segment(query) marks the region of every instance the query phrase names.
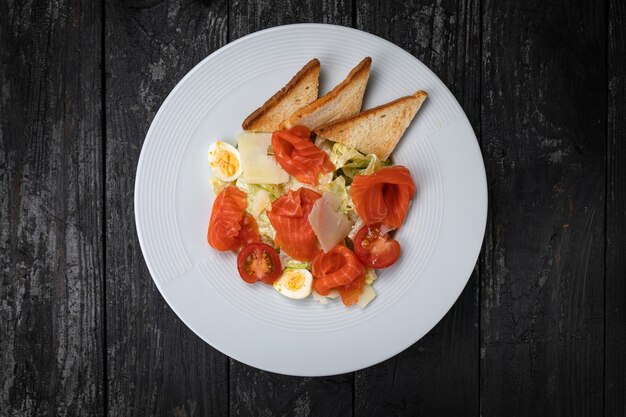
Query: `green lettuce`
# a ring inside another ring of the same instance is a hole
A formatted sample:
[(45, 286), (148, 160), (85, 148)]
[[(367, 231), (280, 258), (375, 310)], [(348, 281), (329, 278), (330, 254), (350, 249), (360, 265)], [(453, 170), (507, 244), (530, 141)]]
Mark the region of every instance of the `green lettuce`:
[(385, 165), (375, 154), (369, 154), (356, 158), (354, 158), (347, 162), (342, 168), (343, 172), (347, 177), (352, 178), (357, 175), (368, 175), (373, 173)]
[(266, 211), (262, 211), (255, 219), (257, 222), (258, 227), (260, 236), (263, 243), (271, 244), (271, 246), (275, 246), (274, 240), (275, 238), (276, 232), (269, 219)]
[(327, 184), (322, 187), (322, 192), (327, 191), (337, 194), (341, 197), (342, 201), (339, 207), (338, 212), (348, 215), (349, 219), (355, 212), (354, 205), (349, 192), (349, 188), (346, 184), (346, 180), (344, 176), (337, 176), (334, 180)]
[(239, 178), (236, 182), (236, 186), (241, 189), (246, 193), (247, 204), (246, 211), (255, 218), (258, 226), (260, 236), (262, 241), (269, 244), (274, 245), (274, 240), (276, 232), (271, 224), (267, 215), (267, 209), (271, 207), (271, 203), (279, 197), (282, 193), (282, 186), (270, 184), (249, 184)]
[(279, 253), (279, 255), (283, 269), (283, 270), (292, 269), (304, 269), (311, 270), (311, 263), (293, 259), (285, 252), (281, 250)]
[(382, 161), (374, 154), (364, 154), (354, 149), (339, 143), (334, 143), (331, 150), (331, 160), (344, 176), (348, 178), (350, 183), (352, 178), (357, 175), (368, 175), (373, 173), (382, 167), (390, 164), (390, 162)]
[(243, 190), (247, 195), (248, 201), (248, 205), (250, 208), (253, 198), (258, 194), (267, 195), (272, 202), (278, 198), (283, 194), (283, 190), (282, 185), (278, 184), (250, 184), (244, 181), (241, 178), (236, 181), (235, 185), (239, 188)]
[(315, 145), (329, 155), (329, 158), (332, 154), (332, 148), (333, 142), (318, 136), (315, 141)]
[(230, 182), (225, 182), (215, 177), (211, 177), (209, 180), (212, 191), (214, 195), (218, 195), (221, 191), (228, 186), (234, 184)]
[(337, 168), (341, 168), (352, 159), (356, 158), (360, 158), (364, 156), (363, 154), (359, 152), (355, 149), (351, 148), (339, 143), (334, 143), (331, 149), (330, 159)]

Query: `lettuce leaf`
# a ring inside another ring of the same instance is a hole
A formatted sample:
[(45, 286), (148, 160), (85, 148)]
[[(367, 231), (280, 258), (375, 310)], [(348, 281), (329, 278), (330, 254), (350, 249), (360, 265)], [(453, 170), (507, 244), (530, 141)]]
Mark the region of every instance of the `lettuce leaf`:
[(352, 217), (355, 213), (354, 205), (349, 192), (349, 188), (346, 184), (346, 179), (342, 176), (337, 176), (334, 180), (327, 184), (322, 187), (322, 191), (327, 191), (335, 193), (341, 197), (342, 201), (339, 207), (338, 212), (345, 214), (353, 221)]
[(334, 143), (331, 149), (331, 153), (330, 158), (333, 163), (337, 168), (341, 168), (352, 159), (357, 158), (357, 159), (363, 157), (364, 155), (355, 149), (346, 146), (340, 143)]
[(343, 172), (347, 177), (352, 178), (357, 175), (368, 175), (373, 173), (385, 165), (375, 154), (368, 154), (360, 157), (354, 158), (348, 161), (342, 168)]
[[(283, 194), (283, 189), (282, 185), (278, 184), (250, 184), (246, 182), (240, 178), (236, 181), (235, 185), (239, 188), (243, 190), (248, 196), (248, 198), (255, 195), (261, 191), (265, 191), (269, 197), (272, 202), (278, 198)], [(250, 201), (247, 202), (250, 203)]]
[(274, 240), (276, 232), (271, 224), (267, 215), (267, 209), (271, 207), (271, 203), (279, 197), (282, 193), (282, 186), (270, 184), (249, 184), (242, 180), (238, 179), (235, 185), (246, 193), (247, 205), (246, 211), (254, 217), (257, 223), (262, 242), (267, 243), (274, 246)]
[(311, 263), (293, 259), (288, 254), (281, 250), (279, 253), (279, 257), (283, 268), (283, 270), (290, 269), (304, 269), (311, 270)]
[[(319, 148), (325, 152), (330, 158), (332, 154), (332, 148), (333, 142), (318, 136), (315, 141), (314, 144)], [(331, 160), (332, 162), (332, 157)]]
[(331, 160), (341, 172), (348, 180), (348, 184), (357, 175), (368, 175), (373, 173), (382, 167), (391, 164), (387, 161), (382, 161), (374, 154), (364, 154), (354, 149), (339, 143), (334, 143), (331, 150)]
[(263, 243), (267, 243), (271, 246), (275, 246), (274, 240), (275, 238), (276, 232), (274, 228), (270, 222), (266, 211), (262, 211), (255, 219), (257, 222), (258, 227), (260, 236)]
[(221, 191), (228, 186), (234, 184), (231, 182), (225, 182), (215, 177), (211, 177), (209, 180), (212, 191), (214, 195), (218, 195)]

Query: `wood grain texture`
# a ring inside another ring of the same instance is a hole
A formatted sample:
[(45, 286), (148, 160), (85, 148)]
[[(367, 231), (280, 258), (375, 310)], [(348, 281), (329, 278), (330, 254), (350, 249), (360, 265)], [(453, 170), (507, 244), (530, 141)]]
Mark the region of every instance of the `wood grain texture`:
[[(626, 92), (626, 4), (619, 0), (511, 1), (429, 0), (386, 2), (378, 0), (96, 0), (0, 0), (0, 416), (153, 416), (342, 416), (463, 415), (500, 416), (626, 416)], [(226, 42), (267, 27), (296, 22), (324, 22), (358, 27), (399, 44), (433, 69), (457, 97), (481, 139), (489, 181), (490, 217), (481, 262), (453, 309), (427, 336), (398, 356), (361, 372), (325, 378), (295, 378), (260, 371), (227, 358), (199, 339), (171, 311), (150, 279), (135, 233), (133, 202), (134, 175), (143, 140), (156, 111), (176, 83), (198, 62)]]
[(0, 2), (0, 367), (0, 416), (44, 416), (101, 415), (103, 402), (102, 322), (101, 305), (103, 276), (101, 212), (102, 180), (101, 92), (100, 62), (101, 10), (98, 2), (82, 4), (63, 0), (26, 2), (9, 0)]
[(482, 132), (485, 143), (484, 152), (490, 185), (490, 226), (486, 239), (486, 256), (482, 268), (480, 416), (597, 416), (603, 413), (603, 318), (606, 99), (605, 8), (601, 1), (572, 0), (556, 3), (533, 0), (521, 3), (485, 0), (483, 10)]
[(106, 22), (106, 219), (108, 414), (112, 416), (148, 415), (179, 416), (222, 416), (228, 413), (227, 358), (213, 349), (190, 331), (170, 309), (155, 286), (146, 268), (136, 235), (133, 206), (133, 191), (136, 166), (145, 135), (158, 108), (177, 82), (197, 63), (226, 42), (228, 4), (224, 1), (202, 2), (185, 0), (181, 1), (107, 1), (105, 10)]
[[(285, 376), (259, 370), (230, 359), (230, 416), (294, 416), (298, 417), (313, 416), (352, 416), (353, 374), (319, 378), (302, 378)], [(253, 32), (276, 25), (302, 22), (320, 22), (347, 25), (351, 25), (351, 2), (347, 0), (301, 1), (244, 1), (232, 0), (230, 10), (230, 39), (232, 40)]]
[(626, 193), (626, 12), (626, 6), (623, 1), (611, 0), (609, 4), (608, 27), (608, 132), (607, 161), (606, 262), (605, 319), (605, 416), (610, 417), (626, 416)]
[[(262, 371), (240, 363), (231, 359), (231, 381), (230, 386), (231, 408), (230, 416), (249, 416), (270, 417), (274, 416), (295, 417), (322, 416), (352, 416), (352, 400), (353, 378), (352, 374), (329, 377), (307, 378), (293, 377)], [(279, 347), (276, 354), (280, 354)]]
[(264, 0), (230, 0), (230, 41), (250, 33), (270, 27), (296, 23), (324, 23), (348, 26), (352, 26), (352, 0), (306, 0), (302, 1), (294, 0), (280, 0), (276, 1)]
[[(356, 373), (356, 416), (433, 416), (475, 416), (478, 409), (478, 297), (477, 272), (475, 272), (455, 305), (437, 326), (422, 339), (401, 354), (381, 364)], [(371, 32), (393, 42), (410, 52), (431, 68), (455, 94), (473, 125), (476, 133), (480, 134), (480, 9), (478, 1), (447, 1), (385, 2), (366, 0), (357, 0), (357, 28)]]

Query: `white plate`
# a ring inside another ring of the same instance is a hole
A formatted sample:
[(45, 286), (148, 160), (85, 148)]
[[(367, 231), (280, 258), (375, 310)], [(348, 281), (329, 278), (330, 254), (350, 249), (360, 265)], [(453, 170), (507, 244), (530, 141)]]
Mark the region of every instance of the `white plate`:
[[(487, 189), (483, 162), (476, 138), (464, 112), (448, 89), (425, 65), (404, 50), (376, 36), (345, 27), (316, 24), (298, 24), (264, 30), (234, 41), (203, 60), (183, 78), (163, 103), (148, 132), (139, 161), (135, 189), (135, 210), (138, 235), (148, 268), (160, 292), (183, 322), (210, 345), (239, 361), (261, 369), (289, 375), (314, 376), (344, 373), (376, 364), (404, 350), (427, 333), (451, 307), (466, 284), (477, 259), (485, 228), (487, 209)], [(281, 87), (308, 61), (316, 56), (321, 62), (321, 94), (329, 91), (366, 55), (374, 60), (363, 108), (369, 108), (422, 89), (430, 95), (393, 154), (395, 162), (409, 167), (419, 188), (405, 223), (397, 237), (402, 246), (402, 258), (391, 268), (381, 271), (374, 287), (379, 296), (365, 309), (344, 307), (339, 300), (322, 306), (311, 298), (300, 301), (286, 299), (266, 284), (248, 285), (239, 278), (234, 253), (219, 253), (207, 245), (206, 234), (213, 198), (209, 185), (208, 146), (217, 139), (233, 142), (244, 118)]]

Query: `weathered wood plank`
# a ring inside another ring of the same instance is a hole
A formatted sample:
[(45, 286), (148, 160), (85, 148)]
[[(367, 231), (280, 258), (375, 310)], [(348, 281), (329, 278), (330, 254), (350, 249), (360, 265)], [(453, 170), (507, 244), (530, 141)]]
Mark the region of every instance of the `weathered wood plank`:
[(324, 0), (320, 1), (308, 0), (301, 1), (285, 0), (273, 1), (231, 0), (230, 13), (230, 41), (250, 33), (270, 27), (287, 24), (312, 22), (334, 24), (348, 26), (352, 26), (352, 0)]
[[(321, 378), (304, 378), (290, 377), (261, 371), (230, 359), (230, 408), (231, 416), (247, 416), (251, 415), (266, 416), (348, 416), (352, 415), (353, 374)], [(351, 25), (351, 2), (347, 0), (326, 0), (319, 2), (309, 0), (301, 1), (241, 1), (233, 0), (230, 9), (230, 40), (235, 39), (252, 32), (276, 25), (301, 22), (320, 22), (347, 25)]]
[(481, 307), (481, 415), (485, 417), (506, 415), (597, 416), (603, 413), (603, 319), (606, 98), (606, 26), (605, 6), (602, 1), (567, 1), (556, 3), (532, 0), (521, 3), (485, 0), (483, 10), (483, 95), (482, 129), (485, 142), (484, 151), (490, 184), (491, 225), (486, 240), (487, 254), (482, 270)]
[(605, 315), (605, 416), (617, 417), (626, 415), (626, 240), (626, 60), (626, 6), (623, 1), (610, 0), (609, 5), (608, 73), (609, 89), (608, 114), (607, 181), (606, 260)]
[(101, 308), (103, 276), (102, 220), (101, 47), (101, 7), (99, 2), (76, 3), (64, 0), (27, 2), (10, 0), (0, 2), (0, 367), (0, 414), (14, 416), (55, 415), (103, 415), (102, 313)]
[[(401, 354), (381, 364), (356, 373), (356, 416), (405, 415), (409, 416), (424, 415), (452, 416), (475, 415), (478, 409), (478, 296), (477, 273), (474, 273), (455, 306), (428, 335)], [(478, 134), (480, 115), (480, 6), (478, 2), (466, 1), (430, 1), (381, 3), (376, 1), (357, 0), (357, 28), (374, 33), (395, 43), (413, 54), (432, 69), (450, 88), (463, 107)]]
[(352, 416), (352, 409), (353, 374), (346, 374), (338, 376), (328, 377), (309, 378), (293, 377), (266, 372), (245, 365), (231, 359), (231, 380), (230, 384), (231, 410), (231, 416), (291, 416), (297, 417), (316, 416)]
[(227, 41), (227, 1), (202, 2), (186, 0), (180, 2), (158, 1), (107, 1), (105, 10), (106, 92), (106, 224), (108, 397), (108, 408), (110, 416), (143, 415), (191, 416), (226, 415), (228, 411), (227, 358), (210, 347), (188, 329), (169, 308), (153, 283), (144, 263), (135, 231), (133, 204), (134, 175), (143, 140), (156, 111), (172, 88), (195, 64)]

